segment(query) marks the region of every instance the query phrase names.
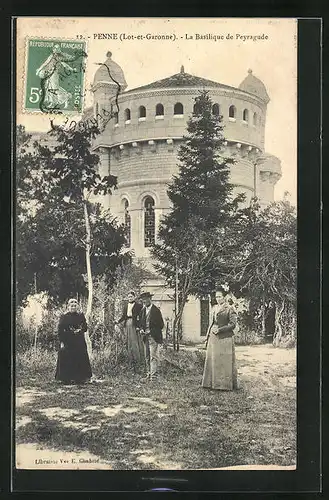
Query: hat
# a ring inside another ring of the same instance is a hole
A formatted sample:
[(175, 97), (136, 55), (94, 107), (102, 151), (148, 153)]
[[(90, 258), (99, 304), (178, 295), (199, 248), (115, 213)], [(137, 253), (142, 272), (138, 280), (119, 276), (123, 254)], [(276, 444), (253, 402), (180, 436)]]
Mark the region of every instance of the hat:
[(147, 291), (144, 292), (143, 291), (140, 295), (140, 297), (141, 299), (146, 298), (150, 298), (154, 295)]
[(74, 298), (72, 298), (68, 300), (68, 304), (74, 303), (78, 304), (78, 300)]

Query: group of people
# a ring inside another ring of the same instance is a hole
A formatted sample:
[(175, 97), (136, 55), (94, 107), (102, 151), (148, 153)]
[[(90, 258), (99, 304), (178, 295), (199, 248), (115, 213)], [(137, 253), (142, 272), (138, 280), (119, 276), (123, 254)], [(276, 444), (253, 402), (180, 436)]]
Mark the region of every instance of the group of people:
[(146, 363), (146, 379), (154, 380), (158, 375), (158, 369), (160, 346), (163, 342), (163, 337), (162, 332), (164, 325), (162, 314), (159, 308), (152, 303), (152, 294), (149, 292), (145, 292), (140, 295), (142, 303), (138, 302), (135, 294), (132, 290), (128, 295), (128, 300), (124, 307), (122, 317), (115, 323), (118, 325), (122, 323), (126, 332), (127, 340), (127, 344), (129, 356), (135, 368)]
[[(223, 288), (211, 297), (211, 312), (209, 326), (206, 338), (206, 356), (202, 381), (202, 386), (207, 389), (222, 390), (233, 390), (237, 388), (237, 375), (234, 344), (234, 332), (237, 317), (234, 309), (228, 298), (227, 291)], [(144, 380), (157, 380), (160, 358), (160, 347), (163, 342), (162, 331), (164, 327), (164, 323), (161, 311), (152, 301), (152, 294), (144, 291), (139, 297), (141, 302), (137, 300), (136, 292), (132, 291), (129, 293), (120, 318), (116, 321), (116, 325), (122, 324), (126, 335), (129, 357), (135, 368), (145, 367), (146, 373)], [(92, 376), (92, 371), (85, 339), (85, 333), (88, 328), (84, 314), (78, 311), (78, 300), (70, 299), (68, 305), (68, 312), (60, 318), (58, 329), (59, 341), (59, 349), (55, 379), (67, 384), (88, 382)]]
[[(127, 339), (127, 345), (129, 356), (135, 368), (141, 366), (146, 367), (146, 375), (145, 380), (154, 380), (158, 377), (159, 354), (160, 346), (163, 341), (162, 331), (164, 326), (164, 322), (160, 309), (152, 303), (152, 293), (144, 292), (140, 296), (142, 303), (138, 302), (135, 292), (131, 291), (128, 295), (128, 299), (123, 308), (122, 316), (116, 321), (116, 325), (123, 324)], [(58, 332), (60, 345), (55, 378), (65, 383), (84, 383), (92, 377), (92, 372), (85, 337), (87, 326), (84, 314), (78, 311), (78, 300), (70, 299), (68, 303), (68, 312), (60, 317)]]

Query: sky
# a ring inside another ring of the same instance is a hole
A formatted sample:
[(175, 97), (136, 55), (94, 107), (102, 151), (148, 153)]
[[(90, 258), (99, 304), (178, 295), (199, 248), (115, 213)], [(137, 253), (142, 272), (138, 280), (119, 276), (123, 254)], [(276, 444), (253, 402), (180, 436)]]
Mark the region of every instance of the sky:
[[(49, 129), (49, 117), (25, 112), (23, 106), (24, 87), (26, 67), (26, 42), (28, 38), (61, 38), (79, 41), (76, 37), (83, 37), (87, 42), (86, 95), (86, 106), (92, 105), (90, 87), (98, 63), (105, 62), (107, 52), (112, 51), (112, 59), (122, 67), (128, 85), (127, 90), (179, 73), (182, 64), (185, 72), (235, 87), (247, 76), (248, 68), (252, 69), (254, 75), (262, 80), (271, 99), (267, 108), (265, 147), (266, 152), (281, 158), (282, 176), (275, 188), (275, 200), (281, 200), (287, 190), (290, 194), (290, 201), (296, 205), (297, 199), (297, 23), (296, 19), (228, 18), (211, 19), (199, 18), (150, 18), (144, 19), (122, 18), (45, 18), (26, 17), (17, 19), (17, 122), (23, 124), (28, 131), (45, 131)], [(146, 36), (171, 35), (171, 40), (146, 39)], [(117, 39), (101, 39), (103, 34), (116, 34)], [(139, 35), (144, 35), (144, 39), (135, 39)], [(209, 39), (197, 39), (198, 35)]]

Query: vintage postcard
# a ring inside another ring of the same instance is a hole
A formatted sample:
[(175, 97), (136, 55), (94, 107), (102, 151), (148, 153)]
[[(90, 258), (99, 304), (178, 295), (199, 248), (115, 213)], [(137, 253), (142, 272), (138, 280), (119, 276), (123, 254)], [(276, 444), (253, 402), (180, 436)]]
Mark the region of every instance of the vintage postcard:
[(296, 469), (297, 220), (297, 19), (205, 18), (99, 18), (21, 17), (16, 20), (16, 216), (15, 225), (16, 295), (14, 441), (13, 453), (17, 469), (94, 470), (292, 470)]

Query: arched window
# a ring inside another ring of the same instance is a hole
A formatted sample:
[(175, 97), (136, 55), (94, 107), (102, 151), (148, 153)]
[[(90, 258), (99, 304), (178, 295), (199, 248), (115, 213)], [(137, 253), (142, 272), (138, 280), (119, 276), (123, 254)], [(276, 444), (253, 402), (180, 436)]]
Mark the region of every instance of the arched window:
[(249, 111), (246, 109), (244, 109), (243, 114), (243, 121), (248, 122), (249, 120)]
[(125, 121), (130, 121), (131, 119), (131, 112), (129, 108), (125, 109), (124, 113)]
[(179, 102), (175, 104), (174, 109), (174, 115), (183, 115), (184, 113), (184, 109), (182, 103), (179, 103)]
[(129, 203), (127, 199), (125, 199), (123, 200), (124, 212), (124, 223), (125, 227), (126, 245), (128, 247), (130, 247), (131, 243), (131, 219), (129, 211)]
[(145, 118), (146, 116), (146, 110), (145, 106), (140, 106), (139, 109), (139, 118)]
[(164, 106), (160, 103), (156, 105), (156, 116), (163, 116), (164, 114)]
[(149, 247), (153, 246), (155, 242), (155, 220), (154, 201), (152, 197), (149, 196), (145, 198), (144, 205), (144, 246)]
[(229, 117), (231, 118), (235, 118), (236, 116), (236, 107), (233, 105), (232, 104), (229, 108)]
[(215, 103), (214, 105), (213, 103), (212, 110), (212, 114), (216, 116), (219, 116), (220, 112), (220, 109), (219, 104)]
[(114, 123), (117, 124), (119, 123), (119, 114), (120, 113), (116, 112), (114, 114)]
[(253, 125), (256, 126), (257, 126), (258, 121), (258, 117), (256, 112), (254, 112), (253, 117)]

